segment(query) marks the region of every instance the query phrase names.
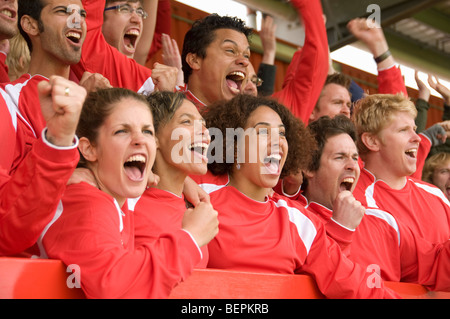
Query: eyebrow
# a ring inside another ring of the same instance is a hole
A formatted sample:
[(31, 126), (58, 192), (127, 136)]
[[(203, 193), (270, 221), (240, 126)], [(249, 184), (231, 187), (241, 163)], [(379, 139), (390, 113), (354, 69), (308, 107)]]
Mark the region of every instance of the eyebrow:
[[(67, 13), (67, 11), (69, 8), (68, 6), (64, 6), (60, 5), (61, 6), (57, 6), (52, 9), (52, 11), (55, 11), (61, 9), (65, 10)], [(79, 11), (80, 15), (82, 13), (87, 13), (85, 9), (82, 9), (81, 6)]]
[(347, 156), (349, 154), (353, 157), (354, 156), (359, 156), (358, 152), (351, 153), (351, 154), (346, 152), (337, 152), (333, 154), (338, 155)]
[[(230, 43), (237, 47), (238, 47), (238, 44), (233, 40), (229, 39), (225, 39), (223, 42), (224, 44), (226, 43)], [(249, 46), (244, 50), (250, 50), (250, 46)]]
[[(255, 128), (259, 125), (267, 126), (271, 126), (271, 124), (266, 122), (260, 122), (256, 123), (253, 127)], [(280, 127), (285, 128), (285, 125), (284, 124), (281, 124), (277, 126)]]
[[(185, 116), (195, 120), (195, 115), (193, 114), (187, 113), (183, 113), (179, 115), (179, 118), (183, 118), (181, 117)], [(199, 120), (205, 123), (206, 123), (205, 119), (202, 117), (197, 120)]]

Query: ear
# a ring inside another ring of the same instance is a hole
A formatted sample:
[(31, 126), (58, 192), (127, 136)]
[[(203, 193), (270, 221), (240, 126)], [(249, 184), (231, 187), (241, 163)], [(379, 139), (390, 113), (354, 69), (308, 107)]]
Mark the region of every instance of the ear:
[(309, 122), (312, 122), (316, 120), (316, 118), (317, 108), (314, 108), (309, 117)]
[(80, 152), (87, 161), (92, 162), (93, 162), (97, 161), (97, 154), (95, 146), (92, 145), (89, 140), (85, 137), (81, 137), (79, 140), (79, 144), (78, 148)]
[(186, 57), (186, 61), (191, 68), (191, 69), (195, 70), (199, 70), (201, 66), (201, 58), (200, 60), (196, 53), (188, 53)]
[(308, 170), (304, 170), (303, 173), (306, 179), (310, 179), (314, 177), (315, 176), (315, 172)]
[(371, 151), (379, 151), (381, 143), (381, 142), (378, 136), (371, 133), (366, 132), (361, 135), (361, 140), (366, 147)]
[(27, 15), (25, 15), (21, 18), (20, 22), (21, 26), (25, 33), (26, 33), (30, 36), (35, 36), (39, 35), (40, 32), (39, 31), (38, 21)]

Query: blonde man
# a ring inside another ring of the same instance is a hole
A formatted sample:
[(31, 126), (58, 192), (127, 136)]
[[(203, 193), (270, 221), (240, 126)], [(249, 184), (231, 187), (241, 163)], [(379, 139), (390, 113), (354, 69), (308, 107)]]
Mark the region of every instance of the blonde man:
[(416, 132), (415, 118), (417, 114), (414, 104), (406, 98), (400, 95), (383, 95), (379, 94), (369, 96), (361, 100), (355, 107), (353, 118), (357, 130), (359, 154), (365, 165), (361, 172), (361, 176), (354, 192), (355, 197), (365, 205), (382, 209), (390, 212), (397, 218), (407, 225), (416, 233), (431, 242), (436, 243), (448, 240), (450, 233), (450, 204), (447, 198), (439, 189), (410, 176), (416, 171), (418, 152), (421, 138)]

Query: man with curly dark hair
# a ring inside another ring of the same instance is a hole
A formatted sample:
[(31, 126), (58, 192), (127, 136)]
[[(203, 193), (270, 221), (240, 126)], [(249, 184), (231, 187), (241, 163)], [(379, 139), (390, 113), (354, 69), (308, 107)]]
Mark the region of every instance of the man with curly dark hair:
[[(297, 119), (282, 105), (272, 100), (242, 94), (229, 101), (211, 105), (204, 116), (211, 134), (213, 151), (222, 153), (221, 157), (213, 154), (216, 160), (207, 166), (213, 174), (229, 174), (230, 178), (229, 184), (210, 193), (211, 202), (219, 214), (220, 229), (218, 234), (208, 245), (210, 257), (208, 267), (232, 270), (287, 274), (304, 273), (312, 275), (322, 293), (329, 298), (392, 298), (398, 296), (382, 285), (370, 289), (366, 284), (368, 275), (372, 275), (349, 260), (342, 254), (337, 244), (327, 237), (324, 225), (301, 205), (278, 194), (269, 195), (271, 190), (277, 183), (280, 176), (296, 172), (306, 167), (314, 146), (312, 137), (302, 123)], [(227, 159), (226, 152), (231, 146), (233, 157)], [(236, 131), (246, 134), (234, 134)]]
[(228, 100), (240, 93), (242, 82), (247, 77), (250, 54), (249, 37), (253, 30), (245, 25), (244, 21), (235, 17), (223, 16), (212, 14), (195, 22), (192, 27), (185, 35), (182, 52), (182, 66), (186, 87), (184, 91), (188, 98), (200, 108), (220, 100)]

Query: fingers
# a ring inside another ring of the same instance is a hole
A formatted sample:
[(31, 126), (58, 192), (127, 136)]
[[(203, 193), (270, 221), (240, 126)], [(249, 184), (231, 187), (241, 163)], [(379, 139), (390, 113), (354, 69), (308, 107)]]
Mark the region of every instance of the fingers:
[(152, 79), (155, 86), (155, 90), (164, 91), (174, 91), (176, 86), (178, 74), (178, 69), (175, 67), (164, 65), (159, 63), (155, 63), (152, 72)]
[(85, 89), (74, 82), (59, 76), (52, 76), (47, 83), (40, 82), (38, 86), (41, 109), (42, 113), (47, 125), (47, 132), (46, 136), (48, 141), (53, 144), (59, 146), (72, 146), (76, 128), (84, 101), (87, 93)]
[(85, 72), (82, 77), (79, 83), (79, 85), (83, 86), (88, 92), (92, 92), (97, 90), (100, 89), (112, 88), (112, 87), (108, 79), (102, 75), (98, 73), (95, 73)]

